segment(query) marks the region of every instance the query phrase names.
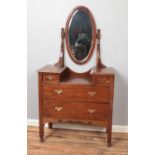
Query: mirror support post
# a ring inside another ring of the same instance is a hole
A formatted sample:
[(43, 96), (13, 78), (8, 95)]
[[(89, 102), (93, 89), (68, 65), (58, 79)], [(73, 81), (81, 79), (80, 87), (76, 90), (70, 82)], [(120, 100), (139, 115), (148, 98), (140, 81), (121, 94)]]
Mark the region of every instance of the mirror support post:
[(97, 38), (97, 52), (96, 61), (96, 65), (97, 69), (101, 69), (107, 67), (103, 64), (102, 64), (101, 60), (100, 51), (100, 29), (97, 29), (96, 40)]
[(64, 67), (64, 42), (65, 36), (65, 32), (64, 28), (61, 28), (61, 51), (60, 56), (58, 62), (54, 65), (60, 67)]
[(64, 43), (65, 35), (65, 31), (63, 27), (61, 30), (61, 57), (60, 55), (61, 59), (61, 67), (64, 67)]

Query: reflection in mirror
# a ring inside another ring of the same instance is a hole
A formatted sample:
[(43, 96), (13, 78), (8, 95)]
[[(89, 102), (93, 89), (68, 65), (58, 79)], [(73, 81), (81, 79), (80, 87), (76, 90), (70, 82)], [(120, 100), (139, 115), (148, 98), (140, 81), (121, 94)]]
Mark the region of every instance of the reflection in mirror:
[(89, 16), (85, 11), (81, 10), (78, 10), (73, 14), (69, 24), (69, 44), (72, 54), (77, 60), (81, 60), (81, 61), (85, 59), (88, 55), (91, 47), (92, 35), (92, 26), (91, 21)]

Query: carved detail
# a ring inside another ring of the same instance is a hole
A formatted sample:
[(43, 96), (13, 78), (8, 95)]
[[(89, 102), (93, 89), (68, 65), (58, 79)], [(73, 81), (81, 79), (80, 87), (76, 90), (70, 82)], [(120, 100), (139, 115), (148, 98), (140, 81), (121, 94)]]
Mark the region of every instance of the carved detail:
[(97, 35), (96, 33), (97, 43), (97, 51), (96, 64), (97, 69), (105, 68), (106, 66), (103, 64), (102, 64), (100, 56), (100, 29), (97, 29)]
[[(100, 56), (100, 29), (97, 29), (96, 37), (97, 43), (97, 52), (96, 61), (96, 65), (97, 69), (101, 69), (107, 67), (103, 64), (102, 64)], [(65, 30), (63, 27), (61, 30), (61, 51), (60, 56), (58, 62), (54, 65), (60, 67), (64, 67), (64, 44), (65, 34)]]
[(64, 45), (65, 31), (63, 27), (61, 30), (61, 51), (60, 56), (58, 62), (54, 65), (60, 67), (64, 67)]

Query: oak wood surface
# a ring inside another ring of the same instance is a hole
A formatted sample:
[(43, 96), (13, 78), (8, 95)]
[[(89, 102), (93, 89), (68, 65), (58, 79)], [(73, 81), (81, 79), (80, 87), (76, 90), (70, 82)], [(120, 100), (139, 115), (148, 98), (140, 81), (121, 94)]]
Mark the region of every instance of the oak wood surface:
[(61, 67), (53, 65), (47, 65), (43, 67), (38, 70), (38, 72), (45, 73), (61, 73), (68, 67), (63, 66), (65, 67)]
[(49, 122), (58, 123), (56, 122), (63, 123), (78, 123), (88, 125), (86, 124), (91, 125), (93, 125), (102, 126), (106, 128), (107, 128), (108, 124), (108, 121), (106, 120), (101, 120), (103, 121), (97, 120), (93, 121), (95, 120), (83, 120), (85, 119), (80, 120), (71, 118), (64, 119), (66, 118), (59, 119), (61, 118), (46, 117), (44, 117), (43, 120), (44, 124)]
[[(102, 87), (88, 86), (80, 85), (82, 86), (76, 85), (58, 84), (54, 85), (54, 84), (51, 86), (44, 86), (43, 89), (43, 94), (44, 98), (53, 98), (54, 100), (58, 100), (62, 99), (64, 100), (81, 101), (100, 102), (104, 102), (106, 100), (110, 100), (110, 88), (108, 87)], [(73, 91), (74, 89), (74, 93)]]
[(71, 118), (75, 119), (88, 120), (105, 120), (109, 118), (110, 116), (110, 105), (108, 104), (99, 103), (77, 102), (69, 102), (71, 103), (65, 102), (56, 101), (50, 100), (52, 101), (46, 101), (44, 104), (44, 116), (46, 117), (50, 117), (63, 119)]
[(107, 67), (98, 69), (97, 67), (93, 67), (91, 70), (91, 74), (94, 75), (92, 74), (97, 75), (113, 75), (114, 77), (115, 73), (115, 72), (113, 68), (111, 67)]
[(38, 127), (28, 127), (27, 151), (27, 155), (127, 155), (128, 153), (128, 134), (124, 133), (113, 133), (112, 140), (112, 147), (110, 147), (110, 148), (106, 146), (106, 134), (102, 132), (86, 131), (58, 129), (51, 129), (45, 128), (45, 142), (43, 143), (40, 142), (38, 137), (39, 131)]
[(65, 67), (62, 68), (57, 66), (52, 66), (48, 65), (39, 70), (39, 107), (40, 137), (40, 141), (43, 142), (44, 140), (44, 124), (49, 122), (49, 128), (52, 128), (52, 120), (58, 119), (58, 121), (63, 120), (75, 120), (83, 122), (88, 121), (92, 123), (102, 121), (102, 123), (98, 123), (107, 128), (107, 146), (111, 146), (111, 139), (112, 115), (113, 103), (114, 81), (114, 74), (112, 69), (100, 69), (100, 71), (95, 69), (93, 71), (89, 70), (88, 72), (84, 73), (76, 73), (70, 70), (69, 68)]

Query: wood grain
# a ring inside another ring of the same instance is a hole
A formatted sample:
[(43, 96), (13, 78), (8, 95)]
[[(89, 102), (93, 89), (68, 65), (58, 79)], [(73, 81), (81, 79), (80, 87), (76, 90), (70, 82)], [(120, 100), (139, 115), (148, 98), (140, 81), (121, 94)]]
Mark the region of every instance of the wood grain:
[[(54, 84), (51, 86), (43, 86), (43, 94), (44, 98), (51, 98), (57, 100), (64, 99), (66, 100), (79, 101), (102, 102), (110, 100), (111, 95), (110, 92), (110, 88), (108, 87), (99, 87), (91, 86), (81, 85), (79, 88), (79, 85), (69, 84), (70, 83), (66, 84), (62, 83), (60, 84)], [(61, 90), (62, 93), (56, 93), (55, 90)], [(95, 95), (91, 96), (92, 95), (88, 94), (92, 92), (95, 92)], [(73, 92), (74, 89), (74, 94)]]
[(114, 74), (110, 74), (114, 71), (111, 67), (109, 75), (108, 73), (108, 69), (103, 69), (98, 70), (94, 69), (84, 73), (76, 73), (72, 71), (67, 67), (61, 68), (54, 66), (46, 66), (39, 70), (39, 107), (40, 137), (40, 141), (43, 142), (44, 140), (44, 123), (52, 123), (52, 119), (58, 119), (62, 120), (66, 119), (70, 120), (71, 119), (83, 122), (84, 121), (88, 121), (93, 123), (95, 121), (104, 121), (98, 124), (105, 124), (105, 120), (107, 122), (105, 127), (107, 128), (107, 135), (108, 133), (107, 142), (107, 146), (111, 146), (111, 138), (112, 116), (113, 103), (114, 81)]
[[(71, 118), (79, 120), (79, 119), (82, 120), (100, 120), (100, 121), (109, 119), (110, 115), (110, 104), (96, 103), (90, 103), (92, 104), (85, 102), (70, 102), (70, 103), (63, 101), (65, 102), (60, 101), (56, 101), (50, 100), (52, 101), (45, 101), (44, 106), (44, 116), (46, 117), (50, 117), (64, 119), (62, 118), (67, 119)], [(91, 113), (91, 111), (92, 110), (95, 112)]]
[(28, 151), (27, 155), (127, 155), (128, 153), (128, 134), (120, 133), (113, 133), (112, 140), (112, 147), (110, 147), (110, 148), (106, 146), (106, 134), (104, 133), (99, 132), (71, 130), (57, 129), (51, 129), (45, 128), (45, 139), (44, 143), (41, 143), (38, 136), (39, 132), (39, 128), (37, 127), (28, 127), (28, 142), (27, 140), (28, 145), (27, 147)]

